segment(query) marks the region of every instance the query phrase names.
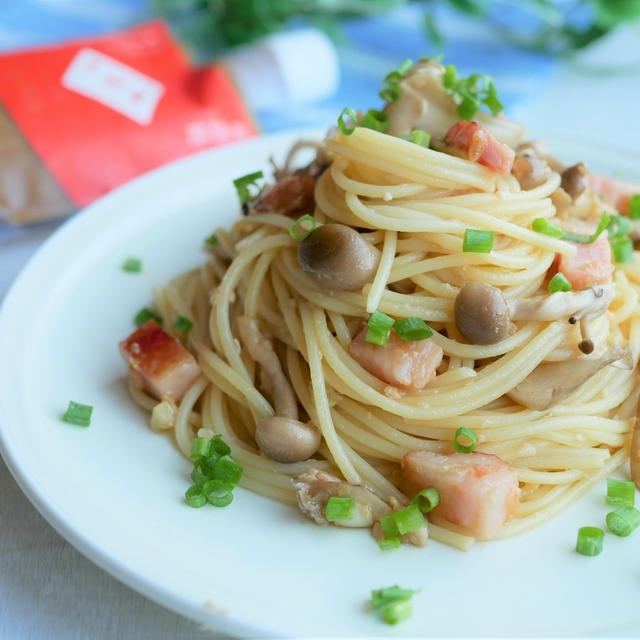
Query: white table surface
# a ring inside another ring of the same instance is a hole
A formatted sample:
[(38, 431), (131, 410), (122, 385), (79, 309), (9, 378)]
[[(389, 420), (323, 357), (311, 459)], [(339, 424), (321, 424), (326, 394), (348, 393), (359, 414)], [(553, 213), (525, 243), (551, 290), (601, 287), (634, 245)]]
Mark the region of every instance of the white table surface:
[[(215, 633), (172, 612), (131, 590), (94, 565), (67, 543), (36, 511), (14, 481), (4, 462), (0, 458), (0, 639), (48, 638), (69, 640), (91, 638), (187, 639), (216, 637)], [(546, 131), (563, 133), (569, 137), (586, 139), (640, 153), (640, 127), (637, 122), (640, 105), (640, 28), (632, 28), (618, 34), (576, 62), (563, 62), (544, 90), (512, 116), (525, 123), (532, 135), (542, 135)], [(13, 280), (32, 255), (58, 225), (50, 223), (29, 230), (0, 235), (0, 302), (4, 298)], [(625, 73), (607, 68), (608, 60), (629, 61)], [(600, 74), (593, 73), (594, 64), (602, 67)], [(592, 67), (589, 73), (584, 72), (584, 65)]]

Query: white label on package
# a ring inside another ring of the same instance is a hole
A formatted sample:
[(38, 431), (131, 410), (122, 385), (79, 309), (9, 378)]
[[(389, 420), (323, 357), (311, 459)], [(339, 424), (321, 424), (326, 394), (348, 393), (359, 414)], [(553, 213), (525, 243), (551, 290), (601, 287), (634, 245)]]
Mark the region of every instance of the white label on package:
[(116, 111), (142, 125), (148, 125), (152, 120), (158, 103), (165, 90), (161, 83), (110, 57), (90, 48), (84, 48), (77, 53), (63, 74), (62, 83), (64, 87), (94, 100)]

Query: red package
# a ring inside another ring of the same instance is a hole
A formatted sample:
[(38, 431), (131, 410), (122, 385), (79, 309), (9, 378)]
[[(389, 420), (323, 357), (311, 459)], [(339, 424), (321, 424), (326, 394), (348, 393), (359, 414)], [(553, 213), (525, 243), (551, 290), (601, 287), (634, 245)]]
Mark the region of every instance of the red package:
[(157, 166), (198, 151), (252, 136), (257, 130), (236, 88), (222, 67), (193, 68), (184, 52), (173, 39), (163, 21), (152, 21), (132, 29), (107, 36), (75, 41), (58, 46), (18, 52), (0, 56), (0, 216), (17, 223), (26, 223), (65, 214), (86, 205), (115, 187)]

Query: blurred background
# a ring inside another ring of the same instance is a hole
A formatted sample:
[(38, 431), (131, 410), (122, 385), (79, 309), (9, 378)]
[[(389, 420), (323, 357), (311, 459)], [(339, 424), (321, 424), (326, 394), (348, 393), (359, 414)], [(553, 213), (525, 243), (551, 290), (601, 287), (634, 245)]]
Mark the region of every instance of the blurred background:
[[(222, 64), (233, 78), (255, 126), (250, 135), (299, 128), (327, 129), (345, 106), (365, 109), (382, 105), (378, 95), (384, 75), (408, 58), (443, 55), (446, 63), (454, 63), (462, 75), (479, 72), (492, 75), (508, 116), (525, 123), (532, 137), (579, 140), (586, 148), (620, 150), (620, 157), (640, 157), (640, 129), (637, 115), (640, 102), (640, 0), (522, 0), (518, 2), (471, 0), (0, 0), (0, 58), (34, 48), (56, 46), (74, 39), (108, 35), (158, 19), (165, 22), (193, 68)], [(0, 460), (0, 638), (211, 638), (209, 632), (134, 593), (88, 562), (53, 531), (28, 503)], [(68, 215), (26, 226), (7, 223), (0, 209), (0, 304), (20, 269)], [(0, 66), (0, 97), (12, 65)], [(38, 96), (37, 79), (24, 76), (18, 83), (31, 83), (31, 95)], [(0, 157), (8, 154), (0, 138)], [(638, 174), (625, 176), (639, 182)]]

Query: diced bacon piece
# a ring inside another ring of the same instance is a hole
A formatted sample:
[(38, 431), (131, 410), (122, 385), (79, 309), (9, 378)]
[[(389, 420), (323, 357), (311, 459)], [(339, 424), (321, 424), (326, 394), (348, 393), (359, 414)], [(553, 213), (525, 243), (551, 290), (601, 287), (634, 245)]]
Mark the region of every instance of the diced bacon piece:
[(315, 207), (314, 191), (316, 182), (315, 178), (309, 173), (301, 173), (296, 175), (287, 176), (279, 181), (263, 196), (259, 200), (255, 206), (256, 211), (263, 212), (273, 212), (296, 218), (301, 215), (314, 213)]
[(441, 494), (440, 504), (433, 510), (433, 514), (465, 528), (475, 537), (481, 539), (491, 539), (497, 536), (506, 522), (513, 517), (518, 507), (520, 491), (516, 472), (505, 462), (497, 456), (478, 452), (441, 454), (429, 451), (420, 450), (407, 453), (401, 460), (402, 489), (410, 498), (427, 487), (435, 487)]
[(402, 387), (412, 391), (418, 391), (425, 387), (436, 374), (436, 370), (443, 358), (443, 350), (431, 339), (416, 341), (404, 341), (392, 330), (387, 347), (379, 346), (366, 342), (367, 327), (365, 325), (348, 346), (348, 350), (352, 357), (365, 369), (373, 375), (392, 385)]
[(119, 344), (121, 354), (129, 366), (130, 375), (134, 381), (159, 400), (170, 399), (178, 403), (186, 391), (195, 381), (201, 372), (199, 366), (189, 351), (176, 339), (163, 330), (155, 320), (149, 320)]
[(602, 199), (613, 207), (620, 213), (624, 215), (629, 215), (630, 200), (633, 195), (640, 194), (640, 184), (635, 184), (596, 174), (589, 174), (588, 181), (590, 187), (594, 193), (602, 197)]
[[(588, 244), (574, 243), (578, 251), (574, 256), (558, 255), (555, 264), (556, 271), (560, 272), (571, 282), (573, 290), (577, 291), (594, 285), (610, 283), (614, 268), (611, 250), (606, 230), (594, 242)], [(593, 233), (596, 228), (592, 225), (575, 221), (558, 221), (558, 225), (565, 230), (586, 235)]]
[(465, 152), (467, 157), (470, 161), (479, 163), (497, 173), (506, 175), (510, 173), (514, 163), (515, 151), (498, 140), (478, 123), (469, 121), (460, 121), (453, 125), (448, 131), (444, 139), (445, 144), (455, 149)]

